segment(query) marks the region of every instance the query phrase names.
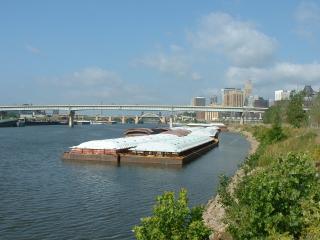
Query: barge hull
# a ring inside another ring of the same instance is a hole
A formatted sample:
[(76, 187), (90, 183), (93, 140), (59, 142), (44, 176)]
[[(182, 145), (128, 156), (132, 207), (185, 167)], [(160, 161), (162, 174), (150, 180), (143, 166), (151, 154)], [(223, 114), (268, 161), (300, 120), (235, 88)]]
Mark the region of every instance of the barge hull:
[(118, 155), (112, 155), (104, 154), (106, 155), (100, 154), (102, 155), (94, 154), (78, 154), (67, 152), (65, 152), (62, 157), (63, 160), (67, 160), (84, 161), (94, 161), (111, 163), (118, 164), (120, 160), (120, 156)]

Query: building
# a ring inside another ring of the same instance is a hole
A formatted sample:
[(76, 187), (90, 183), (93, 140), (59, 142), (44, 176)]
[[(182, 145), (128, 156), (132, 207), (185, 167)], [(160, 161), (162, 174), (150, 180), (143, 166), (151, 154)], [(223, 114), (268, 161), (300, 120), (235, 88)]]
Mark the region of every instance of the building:
[(311, 86), (310, 85), (306, 85), (302, 91), (304, 95), (304, 106), (307, 107), (311, 107), (312, 105), (313, 99), (317, 96), (317, 92), (313, 90)]
[[(205, 112), (205, 121), (208, 122), (218, 121), (219, 119), (219, 113), (217, 112)], [(210, 106), (214, 107), (218, 105), (216, 104), (210, 104)]]
[(252, 85), (252, 81), (251, 80), (247, 80), (244, 87), (244, 94), (245, 98), (249, 97), (252, 93), (252, 89), (253, 89)]
[(290, 99), (290, 95), (291, 91), (285, 90), (276, 90), (275, 93), (275, 101), (289, 100)]
[(248, 101), (246, 106), (251, 107), (260, 107), (265, 108), (269, 107), (269, 100), (266, 100), (262, 97), (256, 95), (254, 96), (250, 96), (248, 97)]
[(314, 97), (312, 96), (316, 95), (316, 93), (312, 88), (310, 85), (306, 85), (303, 90), (303, 92), (306, 98), (307, 97)]
[(194, 97), (192, 100), (191, 105), (194, 106), (205, 106), (206, 104), (206, 98), (204, 97)]
[(228, 107), (243, 107), (244, 103), (244, 91), (240, 89), (236, 88), (225, 88), (221, 90), (222, 92), (222, 105)]
[[(191, 105), (194, 106), (206, 106), (206, 98), (204, 97), (194, 97), (192, 100)], [(196, 112), (196, 119), (201, 121), (205, 120), (205, 112)]]
[(218, 104), (218, 96), (216, 95), (214, 95), (210, 97), (209, 100), (209, 105)]
[(269, 100), (266, 100), (262, 97), (258, 97), (258, 95), (256, 99), (254, 99), (253, 106), (253, 107), (268, 108), (269, 106)]

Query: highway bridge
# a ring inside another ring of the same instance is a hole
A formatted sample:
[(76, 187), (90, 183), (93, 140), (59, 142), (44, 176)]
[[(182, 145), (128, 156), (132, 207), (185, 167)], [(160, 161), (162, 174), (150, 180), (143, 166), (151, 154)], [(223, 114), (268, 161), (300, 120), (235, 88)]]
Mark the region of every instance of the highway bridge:
[(135, 105), (113, 104), (109, 105), (101, 104), (81, 104), (83, 105), (75, 104), (70, 104), (48, 105), (42, 105), (24, 104), (22, 105), (0, 105), (0, 111), (36, 111), (40, 110), (45, 111), (51, 110), (68, 111), (69, 113), (69, 124), (72, 128), (73, 124), (74, 116), (76, 111), (96, 110), (129, 111), (145, 111), (168, 112), (172, 113), (175, 112), (182, 112), (186, 111), (191, 112), (215, 112), (236, 113), (240, 113), (242, 117), (247, 113), (258, 113), (263, 114), (268, 108), (246, 107), (238, 107), (208, 106), (202, 106), (180, 105)]
[(72, 105), (33, 105), (0, 105), (0, 111), (21, 111), (28, 110), (26, 111), (48, 110), (71, 111), (99, 110), (105, 110), (128, 111), (154, 111), (167, 112), (165, 111), (174, 112), (189, 111), (198, 112), (196, 111), (205, 112), (236, 112), (240, 113), (244, 112), (263, 113), (268, 108), (244, 107), (230, 107), (214, 106), (216, 107), (208, 106), (201, 106), (179, 105), (105, 105), (101, 104), (101, 105), (94, 104), (88, 105), (80, 105), (76, 104)]

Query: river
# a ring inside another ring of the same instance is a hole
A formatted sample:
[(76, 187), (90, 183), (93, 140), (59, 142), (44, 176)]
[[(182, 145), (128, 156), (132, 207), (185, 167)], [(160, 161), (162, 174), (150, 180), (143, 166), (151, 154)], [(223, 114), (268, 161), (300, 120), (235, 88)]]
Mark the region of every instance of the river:
[(60, 159), (61, 155), (69, 146), (73, 146), (85, 141), (97, 139), (112, 138), (122, 136), (123, 131), (135, 125), (115, 125), (102, 125), (76, 126), (72, 129), (65, 126), (33, 126), (21, 128), (0, 128), (0, 239), (34, 239), (135, 239), (131, 230), (135, 224), (139, 224), (140, 218), (151, 214), (156, 196), (161, 194), (165, 191), (177, 191), (182, 187), (187, 188), (191, 205), (198, 204), (205, 204), (216, 192), (218, 184), (218, 176), (223, 173), (230, 176), (234, 173), (247, 154), (250, 145), (242, 135), (226, 132), (220, 134), (220, 145), (205, 155), (182, 168), (176, 169), (163, 167), (129, 166), (115, 166), (97, 163), (87, 163), (65, 162)]

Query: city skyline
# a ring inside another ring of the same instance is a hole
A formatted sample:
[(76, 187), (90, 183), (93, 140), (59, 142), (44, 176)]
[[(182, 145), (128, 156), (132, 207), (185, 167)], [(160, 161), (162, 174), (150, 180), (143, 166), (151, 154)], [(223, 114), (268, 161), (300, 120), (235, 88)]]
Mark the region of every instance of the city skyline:
[(320, 65), (319, 61), (320, 5), (319, 1), (272, 1), (264, 2), (231, 0), (229, 1), (187, 1), (182, 3), (167, 1), (156, 2), (140, 1), (135, 2), (123, 1), (70, 1), (66, 2), (60, 1), (49, 2), (35, 1), (22, 2), (14, 1), (1, 1), (0, 6), (0, 28), (1, 32), (0, 45), (0, 77), (1, 87), (0, 102), (4, 104), (27, 103), (139, 103), (179, 104), (188, 103), (192, 97), (218, 95), (221, 89), (228, 87), (243, 88), (246, 80), (252, 80), (254, 94), (267, 98), (274, 98), (274, 91), (281, 89), (302, 89), (304, 85), (311, 85), (317, 92), (320, 87)]

